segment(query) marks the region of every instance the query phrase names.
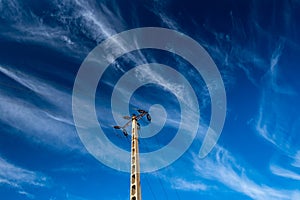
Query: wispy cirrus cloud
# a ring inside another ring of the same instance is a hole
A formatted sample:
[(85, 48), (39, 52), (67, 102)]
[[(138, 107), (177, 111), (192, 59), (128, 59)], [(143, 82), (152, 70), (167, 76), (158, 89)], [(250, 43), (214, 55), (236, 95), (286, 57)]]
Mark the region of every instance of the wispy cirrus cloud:
[(12, 39), (16, 41), (25, 42), (29, 42), (41, 44), (46, 44), (52, 47), (58, 47), (69, 50), (74, 47), (74, 43), (71, 39), (69, 33), (64, 28), (60, 27), (54, 27), (44, 22), (43, 18), (34, 13), (29, 7), (24, 6), (24, 3), (26, 6), (26, 2), (22, 2), (15, 0), (10, 1), (4, 1), (0, 7), (2, 15), (2, 19), (8, 24), (10, 28), (5, 31), (1, 32), (1, 36)]
[(66, 194), (66, 199), (69, 200), (87, 200), (89, 199), (80, 196), (69, 193)]
[[(174, 189), (185, 191), (199, 191), (212, 192), (216, 191), (221, 194), (224, 190), (228, 193), (228, 189), (223, 189), (222, 185), (239, 194), (247, 196), (252, 199), (263, 200), (267, 199), (274, 200), (297, 200), (300, 196), (300, 191), (297, 189), (285, 188), (281, 186), (276, 186), (270, 185), (263, 179), (256, 177), (261, 177), (260, 172), (245, 163), (243, 163), (227, 150), (220, 146), (216, 146), (209, 156), (204, 159), (200, 159), (197, 154), (193, 154), (192, 162), (194, 170), (192, 170), (181, 177), (170, 177), (162, 173), (162, 174), (155, 175), (169, 184)], [(298, 175), (289, 170), (286, 170), (280, 167), (273, 165), (270, 168), (274, 175), (281, 176), (295, 180), (298, 180)], [(188, 176), (192, 174), (192, 178)], [(210, 184), (212, 180), (214, 184)]]
[(169, 187), (175, 190), (182, 191), (193, 192), (197, 192), (204, 191), (206, 192), (214, 188), (213, 187), (212, 185), (206, 184), (203, 180), (199, 180), (199, 177), (195, 176), (189, 178), (186, 176), (188, 173), (185, 174), (179, 173), (174, 176), (175, 177), (168, 175), (171, 171), (175, 170), (177, 171), (178, 169), (169, 166), (168, 169), (164, 170), (164, 172), (155, 172), (150, 175), (152, 175), (166, 182)]
[[(289, 155), (283, 154), (283, 156), (279, 156), (276, 161), (271, 162), (269, 168), (270, 168), (270, 172), (277, 176), (284, 178), (288, 180), (300, 181), (300, 156), (299, 158), (300, 153), (299, 151), (295, 153), (297, 154), (291, 155)], [(277, 162), (281, 160), (279, 159), (283, 159), (285, 160), (284, 164), (283, 162)]]
[[(124, 29), (124, 22), (119, 10), (118, 5), (113, 2), (107, 4), (103, 3), (98, 3), (92, 0), (87, 1), (77, 0), (75, 1), (54, 1), (53, 5), (57, 7), (58, 11), (51, 14), (53, 16), (60, 22), (65, 25), (69, 31), (73, 31), (72, 24), (81, 26), (82, 30), (75, 30), (83, 33), (88, 38), (98, 42)], [(108, 6), (110, 6), (114, 9), (109, 9)], [(71, 16), (69, 15), (71, 10)]]
[(65, 92), (60, 91), (60, 90), (53, 87), (51, 83), (48, 83), (43, 80), (39, 79), (38, 78), (22, 72), (11, 68), (6, 66), (6, 67), (0, 65), (0, 72), (1, 72), (8, 77), (37, 94), (44, 97), (48, 102), (54, 105), (59, 108), (61, 113), (66, 113), (66, 112), (70, 114), (71, 108), (70, 103), (71, 95)]
[(294, 161), (292, 162), (292, 166), (300, 168), (300, 149), (299, 152), (298, 150), (294, 156)]
[(92, 0), (86, 1), (79, 0), (73, 1), (54, 1), (45, 3), (48, 8), (42, 15), (24, 2), (13, 0), (1, 2), (0, 10), (2, 14), (1, 19), (8, 24), (9, 28), (0, 33), (2, 36), (16, 41), (46, 45), (56, 50), (66, 53), (70, 56), (82, 59), (95, 45), (104, 39), (120, 31), (124, 30), (124, 25), (117, 4), (111, 2), (109, 6), (113, 7), (114, 12), (104, 3), (98, 3)]
[[(77, 143), (75, 135), (76, 134), (74, 129), (60, 120), (58, 122), (57, 118), (51, 118), (44, 110), (34, 106), (27, 102), (22, 101), (3, 96), (0, 96), (2, 103), (0, 107), (1, 112), (6, 114), (0, 116), (0, 120), (8, 125), (17, 129), (25, 133), (22, 137), (27, 138), (31, 142), (41, 143), (47, 146), (51, 147), (51, 146), (59, 149), (67, 147), (71, 149), (81, 149), (80, 145)], [(15, 134), (13, 131), (9, 134)]]
[(49, 186), (49, 178), (41, 173), (29, 170), (23, 168), (10, 163), (1, 157), (0, 158), (0, 187), (7, 186), (12, 188), (16, 190), (19, 194), (24, 195), (29, 198), (34, 198), (34, 196), (30, 192), (26, 191), (26, 187), (32, 187), (36, 188), (47, 187)]
[[(288, 76), (289, 70), (295, 70), (291, 66), (292, 60), (287, 61), (288, 53), (291, 49), (298, 51), (299, 47), (295, 47), (297, 37), (287, 35), (296, 31), (291, 25), (295, 19), (293, 7), (295, 2), (288, 3), (282, 1), (282, 7), (279, 13), (274, 6), (274, 16), (269, 18), (270, 26), (262, 26), (264, 20), (260, 19), (261, 6), (259, 1), (253, 1), (253, 8), (251, 12), (252, 24), (253, 38), (252, 49), (262, 53), (256, 57), (252, 53), (253, 59), (258, 57), (261, 65), (253, 65), (254, 69), (262, 66), (262, 74), (259, 79), (255, 78), (255, 74), (249, 73), (248, 78), (255, 80), (261, 95), (257, 113), (256, 122), (253, 127), (260, 136), (290, 157), (293, 157), (298, 149), (299, 139), (297, 132), (299, 131), (299, 115), (294, 109), (298, 109), (297, 102), (299, 98), (299, 94), (293, 81)], [(258, 50), (261, 44), (265, 44), (265, 52)], [(279, 31), (274, 34), (275, 27)], [(277, 19), (282, 20), (279, 25)], [(245, 70), (248, 66), (244, 66)], [(250, 70), (253, 67), (248, 67)]]
[(281, 167), (276, 165), (271, 165), (270, 168), (271, 172), (276, 175), (279, 176), (283, 177), (284, 178), (291, 179), (295, 180), (300, 181), (300, 174), (297, 173), (287, 169)]
[(270, 61), (270, 65), (269, 69), (264, 78), (268, 80), (262, 80), (264, 81), (268, 81), (270, 85), (266, 84), (267, 88), (263, 88), (266, 89), (271, 89), (277, 94), (282, 94), (291, 95), (295, 96), (297, 93), (292, 87), (291, 85), (285, 84), (282, 80), (281, 82), (282, 76), (281, 78), (283, 70), (280, 66), (280, 58), (283, 52), (285, 41), (282, 39), (281, 41), (280, 39), (274, 50), (271, 56)]
[(279, 64), (280, 58), (282, 54), (283, 43), (281, 41), (274, 50), (270, 59), (269, 69), (266, 73), (262, 80), (263, 84), (261, 88), (261, 98), (260, 102), (258, 115), (255, 127), (255, 129), (259, 135), (277, 147), (284, 152), (291, 156), (297, 151), (297, 142), (299, 138), (297, 133), (299, 129), (298, 123), (300, 118), (298, 113), (293, 110), (295, 109), (290, 107), (290, 105), (294, 105), (297, 107), (296, 100), (297, 102), (297, 92), (293, 88), (292, 83), (286, 83), (286, 81), (282, 82), (287, 78), (283, 76), (283, 67)]
[[(270, 60), (266, 60), (263, 56), (257, 49), (255, 41), (260, 34), (260, 30), (253, 30), (255, 37), (249, 37), (248, 32), (242, 22), (238, 21), (238, 17), (233, 16), (236, 13), (231, 13), (232, 29), (232, 33), (220, 33), (215, 30), (210, 29), (208, 26), (204, 27), (207, 31), (212, 33), (215, 37), (215, 44), (201, 40), (201, 35), (198, 39), (203, 46), (211, 53), (212, 57), (225, 66), (219, 66), (222, 74), (226, 79), (224, 84), (228, 85), (235, 80), (230, 74), (241, 69), (252, 84), (261, 90), (261, 81), (269, 70), (271, 65), (272, 78), (278, 72), (277, 67), (285, 44), (284, 40), (279, 41), (272, 54)], [(201, 160), (196, 156), (194, 162), (195, 169), (200, 176), (209, 180), (216, 180), (232, 190), (245, 195), (253, 199), (297, 199), (300, 195), (299, 190), (292, 190), (277, 188), (272, 186), (268, 186), (262, 181), (255, 180), (255, 175), (249, 174), (249, 170), (245, 167), (241, 166), (233, 156), (225, 149), (219, 147), (213, 158), (208, 158)], [(184, 190), (192, 190), (196, 188), (200, 190), (206, 189), (205, 184), (199, 183), (194, 183), (190, 181), (179, 180), (178, 183), (181, 183), (181, 187), (177, 185), (173, 187)], [(181, 28), (172, 20), (168, 18), (167, 14), (158, 9), (153, 9), (155, 14), (163, 19), (163, 24), (168, 27), (177, 30)], [(287, 90), (288, 86), (283, 86), (273, 79), (273, 83), (268, 83), (278, 92), (291, 94), (294, 90)], [(269, 140), (274, 141), (269, 135), (268, 127), (262, 125), (261, 127), (257, 127)], [(240, 45), (240, 38), (233, 38), (232, 35), (238, 35), (250, 43)], [(261, 114), (266, 111), (261, 108)], [(263, 124), (264, 119), (258, 121)]]
[(190, 182), (192, 181), (185, 180), (181, 178), (176, 178), (178, 179), (173, 179), (169, 182), (171, 182), (171, 187), (175, 189), (186, 191), (204, 191), (208, 190), (209, 187), (205, 184), (202, 183), (198, 181)]
[(169, 28), (174, 30), (183, 31), (180, 24), (176, 22), (176, 17), (169, 12), (167, 12), (167, 8), (171, 6), (169, 5), (172, 5), (172, 1), (156, 1), (158, 0), (151, 2), (150, 5), (147, 6), (149, 10), (159, 18), (162, 26)]
[[(67, 147), (71, 149), (81, 149), (75, 130), (71, 110), (71, 97), (68, 93), (60, 91), (43, 81), (24, 73), (12, 70), (11, 68), (6, 68), (0, 65), (0, 72), (12, 79), (17, 83), (23, 86), (39, 96), (43, 97), (37, 106), (30, 98), (26, 98), (29, 92), (25, 90), (19, 90), (19, 95), (22, 94), (25, 98), (14, 97), (4, 94), (10, 91), (14, 93), (14, 87), (7, 87), (5, 93), (0, 91), (0, 98), (2, 102), (0, 106), (1, 113), (0, 120), (10, 126), (22, 131), (24, 133), (23, 137), (31, 139), (36, 142), (40, 143), (41, 142), (47, 146), (51, 146), (57, 148), (62, 148)], [(44, 103), (49, 104), (59, 109), (47, 110), (40, 105)]]
[(237, 162), (233, 155), (223, 148), (222, 149), (219, 145), (215, 150), (212, 158), (200, 159), (196, 156), (194, 156), (194, 167), (197, 172), (199, 176), (209, 180), (214, 180), (219, 182), (223, 184), (227, 187), (235, 191), (245, 195), (251, 198), (260, 200), (268, 199), (277, 200), (282, 200), (284, 199), (289, 200), (291, 199), (296, 200), (300, 195), (300, 191), (296, 190), (281, 189), (268, 186), (262, 182), (250, 178), (251, 174), (248, 174), (250, 170), (244, 167)]

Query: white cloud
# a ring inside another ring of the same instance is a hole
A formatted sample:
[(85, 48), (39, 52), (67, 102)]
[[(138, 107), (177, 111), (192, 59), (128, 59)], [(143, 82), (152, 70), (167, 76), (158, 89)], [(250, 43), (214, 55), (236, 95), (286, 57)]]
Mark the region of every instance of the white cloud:
[(175, 179), (173, 179), (170, 181), (172, 186), (172, 188), (187, 191), (204, 191), (208, 189), (208, 186), (204, 184), (199, 182), (200, 181), (195, 181), (193, 182), (189, 181), (179, 178)]
[(170, 13), (166, 13), (166, 7), (170, 6), (170, 2), (164, 1), (156, 1), (154, 2), (152, 7), (149, 7), (149, 10), (153, 12), (154, 14), (160, 18), (162, 25), (163, 25), (171, 29), (176, 30), (180, 30), (181, 28), (178, 23), (176, 23), (175, 19), (174, 21), (175, 17), (170, 15)]
[(281, 189), (273, 188), (262, 183), (258, 183), (252, 179), (247, 176), (247, 170), (239, 165), (237, 163), (233, 156), (226, 150), (218, 146), (215, 151), (216, 151), (214, 156), (215, 158), (208, 157), (204, 159), (199, 159), (196, 155), (194, 158), (194, 166), (199, 175), (206, 179), (215, 180), (221, 183), (235, 191), (243, 194), (253, 199), (262, 200), (268, 199), (271, 200), (284, 200), (297, 199), (292, 197), (293, 195), (297, 197), (300, 193), (298, 190), (285, 190)]
[(298, 151), (297, 152), (295, 156), (294, 155), (294, 160), (292, 164), (295, 168), (296, 167), (300, 168), (300, 150)]
[[(74, 49), (74, 44), (70, 37), (70, 35), (66, 29), (62, 27), (56, 27), (49, 25), (45, 23), (42, 17), (38, 16), (33, 12), (31, 11), (29, 7), (24, 6), (22, 2), (14, 0), (6, 1), (0, 8), (3, 17), (8, 23), (9, 21), (10, 27), (15, 30), (9, 31), (4, 31), (0, 33), (5, 37), (12, 38), (20, 42), (27, 41), (37, 43), (47, 44), (49, 46), (62, 49), (72, 50), (72, 46)], [(75, 54), (75, 51), (72, 52)]]
[(31, 76), (5, 68), (0, 65), (0, 72), (1, 72), (35, 93), (45, 98), (49, 102), (59, 109), (59, 111), (46, 110), (39, 107), (25, 98), (23, 99), (13, 98), (2, 93), (0, 93), (1, 104), (0, 105), (0, 111), (5, 114), (0, 115), (0, 120), (13, 127), (20, 130), (25, 134), (23, 136), (28, 138), (32, 142), (42, 143), (47, 146), (61, 149), (67, 147), (71, 149), (82, 149), (77, 137), (72, 118), (71, 105), (71, 96), (68, 94), (54, 88), (45, 82)]
[(66, 195), (66, 199), (69, 200), (87, 200), (87, 198), (84, 198), (80, 196), (68, 193)]
[(266, 84), (267, 88), (265, 88), (263, 88), (267, 90), (271, 89), (277, 93), (279, 94), (294, 95), (298, 93), (289, 85), (282, 81), (280, 81), (282, 68), (281, 68), (279, 64), (280, 58), (282, 56), (282, 52), (284, 47), (284, 41), (280, 41), (277, 45), (270, 59), (270, 65), (269, 70), (266, 74), (264, 78), (267, 79), (266, 82), (269, 82), (271, 88), (268, 88), (269, 87), (268, 83)]
[(42, 96), (47, 99), (47, 101), (59, 107), (62, 111), (62, 113), (69, 112), (70, 114), (71, 108), (71, 104), (70, 106), (71, 99), (71, 95), (70, 95), (55, 88), (43, 80), (41, 80), (36, 77), (31, 76), (20, 71), (14, 70), (8, 67), (6, 67), (0, 66), (0, 71), (8, 77), (14, 80), (25, 87)]
[(299, 126), (299, 114), (294, 113), (294, 109), (297, 109), (297, 106), (292, 108), (290, 105), (295, 104), (296, 106), (297, 93), (294, 89), (292, 83), (289, 82), (283, 73), (287, 66), (280, 66), (280, 59), (283, 53), (283, 49), (286, 41), (280, 40), (273, 51), (269, 61), (269, 68), (263, 77), (261, 87), (261, 96), (258, 114), (255, 126), (255, 129), (259, 135), (289, 156), (291, 156), (298, 148), (296, 142), (299, 138), (298, 134)]
[(272, 144), (277, 148), (289, 156), (293, 156), (298, 149), (299, 134), (298, 134), (300, 126), (299, 125), (300, 118), (297, 112), (294, 112), (297, 107), (291, 107), (295, 102), (296, 104), (297, 99), (287, 94), (281, 94), (275, 93), (269, 88), (264, 88), (262, 93), (257, 117), (254, 129), (256, 130), (259, 136), (260, 136)]
[(108, 9), (104, 3), (99, 4), (94, 1), (85, 1), (81, 0), (71, 1), (61, 1), (55, 0), (48, 3), (54, 8), (40, 15), (31, 10), (32, 7), (24, 6), (22, 2), (14, 0), (10, 0), (0, 5), (0, 9), (3, 19), (8, 22), (13, 30), (0, 33), (2, 36), (23, 42), (30, 42), (39, 44), (43, 44), (63, 52), (67, 52), (69, 56), (80, 57), (85, 56), (89, 51), (91, 47), (84, 43), (81, 36), (84, 35), (86, 39), (97, 43), (110, 36), (125, 29), (124, 27), (121, 15), (117, 5), (113, 2), (109, 3), (114, 9)]
[(270, 62), (270, 70), (272, 74), (275, 74), (276, 73), (275, 69), (276, 71), (276, 67), (278, 64), (279, 60), (282, 53), (283, 45), (283, 43), (279, 43), (275, 50), (274, 51), (271, 57)]
[[(271, 143), (275, 145), (276, 145), (276, 142), (272, 136), (270, 136), (268, 131), (267, 128), (268, 128), (266, 123), (265, 122), (263, 118), (264, 115), (263, 110), (263, 105), (260, 105), (259, 113), (257, 121), (256, 126), (255, 128), (259, 135)], [(262, 101), (264, 101), (264, 97), (262, 97)]]
[[(14, 99), (4, 96), (0, 96), (1, 102), (0, 109), (2, 113), (5, 113), (5, 115), (0, 115), (0, 120), (13, 127), (20, 130), (26, 134), (22, 135), (22, 136), (33, 142), (41, 143), (49, 147), (54, 147), (58, 149), (65, 149), (65, 147), (72, 149), (80, 149), (82, 148), (78, 142), (76, 136), (75, 129), (71, 126), (63, 122), (51, 117), (43, 110), (31, 104), (21, 100)], [(15, 134), (12, 131), (11, 134)]]
[(300, 181), (300, 174), (294, 172), (290, 170), (286, 169), (283, 168), (275, 165), (271, 165), (270, 168), (271, 172), (276, 175), (279, 176), (290, 179), (292, 179)]
[(34, 199), (36, 197), (34, 195), (29, 193), (25, 191), (18, 191), (18, 193), (27, 197), (30, 199)]
[(2, 158), (0, 156), (0, 187), (4, 185), (8, 186), (17, 190), (18, 193), (26, 196), (32, 199), (33, 195), (29, 193), (24, 189), (26, 186), (35, 187), (46, 187), (48, 186), (49, 178), (44, 175), (40, 173), (21, 168), (21, 167), (15, 165), (8, 162)]
[[(173, 77), (172, 77), (168, 80), (167, 81), (163, 75), (167, 72), (164, 72), (162, 68), (158, 73), (157, 69), (156, 71), (146, 64), (145, 66), (137, 68), (135, 71), (136, 75), (136, 78), (141, 82), (148, 81), (163, 87), (163, 89), (167, 90), (174, 94), (180, 101), (188, 100), (185, 95), (186, 95), (185, 86), (179, 83), (175, 82)], [(172, 74), (172, 76), (176, 76), (177, 78), (177, 74)], [(178, 76), (179, 81), (180, 80), (181, 76)]]

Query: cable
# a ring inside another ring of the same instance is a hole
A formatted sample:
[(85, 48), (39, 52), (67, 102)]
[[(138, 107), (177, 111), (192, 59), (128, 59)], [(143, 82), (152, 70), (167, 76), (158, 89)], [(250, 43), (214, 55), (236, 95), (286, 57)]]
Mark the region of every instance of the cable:
[(178, 190), (179, 189), (175, 188), (175, 192), (178, 199), (181, 200), (180, 196), (179, 195)]
[[(163, 184), (160, 178), (158, 177), (160, 176), (157, 176), (162, 189), (165, 195), (167, 200), (169, 199), (167, 193)], [(147, 151), (149, 152), (149, 149), (146, 141), (145, 140), (144, 144)], [(140, 136), (141, 134), (141, 129), (140, 131)]]
[[(176, 196), (178, 200), (180, 200), (181, 199), (178, 192), (177, 188), (173, 188), (175, 189)], [(168, 199), (168, 196), (166, 192), (163, 184), (160, 178), (159, 177), (160, 184), (161, 184), (164, 191)], [(159, 141), (157, 137), (155, 137), (156, 142), (159, 147)], [(164, 155), (161, 156), (164, 157)]]
[(158, 179), (160, 183), (165, 194), (167, 198), (167, 200), (169, 199), (164, 186), (160, 178), (159, 177), (158, 175)]
[[(148, 179), (147, 174), (145, 174), (146, 180), (151, 193), (155, 200), (157, 199), (154, 193), (150, 183)], [(138, 132), (141, 137), (142, 135), (142, 133), (141, 128)], [(149, 150), (149, 149), (147, 145), (146, 146), (146, 142), (143, 143), (145, 143), (145, 147), (148, 152)]]
[(150, 183), (148, 179), (147, 174), (145, 174), (146, 180), (151, 193), (153, 196), (155, 200), (157, 199), (153, 191)]

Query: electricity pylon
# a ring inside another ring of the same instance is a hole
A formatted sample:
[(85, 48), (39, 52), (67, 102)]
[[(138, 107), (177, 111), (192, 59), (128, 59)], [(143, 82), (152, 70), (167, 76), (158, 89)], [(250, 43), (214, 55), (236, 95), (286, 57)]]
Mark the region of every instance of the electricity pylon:
[(130, 181), (130, 200), (141, 200), (141, 193), (140, 174), (140, 170), (139, 151), (139, 147), (138, 132), (140, 128), (139, 123), (138, 125), (138, 120), (142, 118), (146, 115), (146, 118), (150, 121), (151, 121), (151, 117), (148, 112), (144, 111), (145, 110), (138, 109), (139, 114), (137, 117), (134, 113), (131, 117), (127, 116), (123, 117), (126, 119), (131, 119), (123, 126), (114, 126), (115, 129), (121, 129), (124, 135), (128, 137), (128, 134), (126, 130), (126, 127), (130, 125), (130, 121), (132, 123), (132, 127), (131, 146), (131, 167), (130, 174), (131, 172)]

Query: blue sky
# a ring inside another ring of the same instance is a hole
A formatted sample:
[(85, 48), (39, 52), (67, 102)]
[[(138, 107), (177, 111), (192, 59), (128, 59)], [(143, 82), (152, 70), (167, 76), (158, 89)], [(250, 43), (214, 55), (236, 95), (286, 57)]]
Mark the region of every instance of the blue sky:
[[(111, 128), (116, 124), (111, 109), (111, 97), (115, 84), (128, 71), (141, 64), (156, 63), (167, 65), (181, 73), (189, 82), (196, 93), (201, 113), (196, 138), (186, 152), (172, 164), (158, 171), (141, 174), (142, 194), (143, 199), (264, 199), (293, 200), (300, 199), (300, 140), (299, 89), (300, 21), (300, 4), (299, 0), (283, 1), (216, 1), (102, 1), (90, 0), (40, 1), (0, 0), (0, 195), (1, 199), (38, 199), (59, 200), (129, 199), (129, 174), (109, 167), (98, 161), (85, 147), (76, 131), (72, 111), (72, 91), (77, 72), (89, 52), (103, 41), (113, 35), (129, 29), (141, 27), (162, 27), (182, 32), (195, 40), (204, 47), (216, 64), (224, 82), (227, 100), (226, 118), (223, 130), (216, 146), (204, 159), (199, 158), (198, 153), (209, 124), (211, 112), (211, 102), (207, 87), (203, 79), (191, 65), (182, 58), (169, 52), (150, 49), (138, 50), (127, 54), (113, 62), (104, 73), (98, 85), (95, 104), (98, 119), (108, 139), (121, 148), (129, 152), (129, 141), (120, 133)], [(141, 152), (153, 151), (163, 147), (175, 137), (181, 118), (179, 100), (189, 98), (181, 84), (172, 84), (158, 72), (146, 67), (136, 71), (136, 79), (151, 79), (154, 83), (142, 86), (132, 94), (128, 108), (132, 113), (137, 106), (152, 111), (153, 127), (145, 120), (141, 122), (141, 135), (150, 134), (166, 121), (156, 135), (139, 140)], [(99, 147), (94, 147), (98, 152), (102, 151), (117, 159), (115, 152)], [(158, 104), (162, 107), (154, 107), (162, 112), (158, 113), (150, 106)], [(185, 128), (188, 133), (193, 124), (187, 123)], [(126, 85), (120, 92), (126, 94)]]

